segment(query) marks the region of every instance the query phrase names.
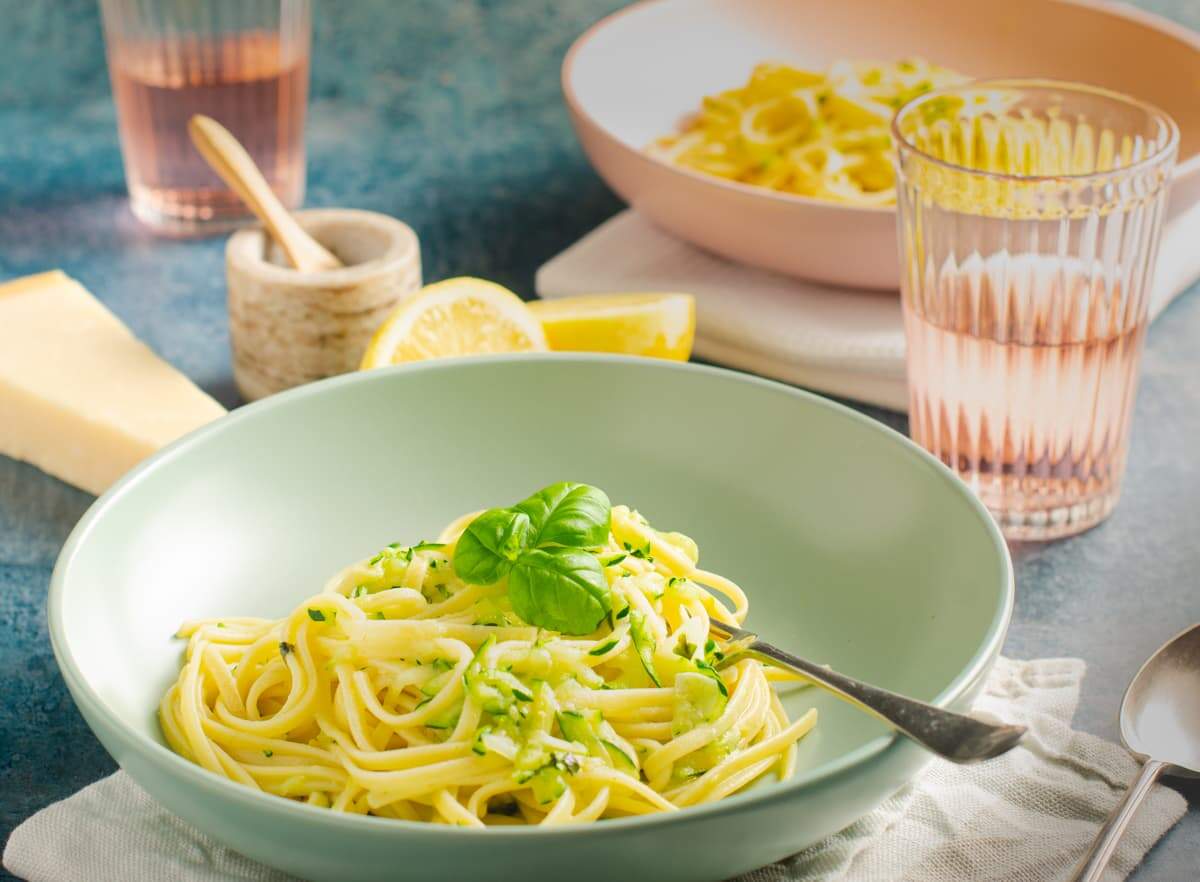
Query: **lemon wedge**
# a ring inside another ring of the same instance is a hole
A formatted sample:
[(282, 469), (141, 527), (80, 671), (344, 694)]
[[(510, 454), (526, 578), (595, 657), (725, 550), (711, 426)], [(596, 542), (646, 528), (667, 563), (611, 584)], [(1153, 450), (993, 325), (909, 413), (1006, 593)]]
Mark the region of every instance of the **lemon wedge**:
[(528, 306), (533, 315), (540, 320), (551, 350), (608, 352), (686, 361), (691, 353), (695, 330), (695, 304), (692, 295), (676, 293), (634, 293), (589, 295), (531, 302)]
[(377, 330), (362, 359), (360, 370), (400, 363), (463, 355), (547, 350), (547, 344), (540, 324), (520, 298), (502, 286), (478, 278), (458, 277), (426, 286), (411, 299), (399, 305)]

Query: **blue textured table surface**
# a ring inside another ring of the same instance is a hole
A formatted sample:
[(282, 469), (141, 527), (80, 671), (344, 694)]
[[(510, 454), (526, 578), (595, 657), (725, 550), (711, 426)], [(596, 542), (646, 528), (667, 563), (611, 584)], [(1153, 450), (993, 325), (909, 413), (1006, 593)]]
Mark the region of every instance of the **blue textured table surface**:
[[(317, 5), (309, 147), (309, 206), (357, 206), (403, 217), (421, 233), (427, 280), (466, 273), (489, 277), (528, 293), (536, 266), (616, 211), (620, 204), (590, 170), (569, 129), (558, 91), (558, 65), (572, 37), (619, 3), (614, 0), (359, 0)], [(139, 228), (128, 213), (95, 0), (0, 1), (0, 279), (60, 266), (108, 303), (138, 335), (229, 407), (239, 403), (231, 381), (225, 318), (222, 241), (179, 242), (155, 238)], [(1006, 652), (1017, 657), (1080, 655), (1091, 665), (1076, 725), (1112, 739), (1123, 686), (1147, 654), (1184, 625), (1200, 620), (1200, 543), (1197, 538), (1200, 479), (1196, 442), (1200, 425), (1200, 298), (1194, 290), (1174, 304), (1149, 334), (1125, 496), (1112, 519), (1087, 535), (1051, 545), (1016, 549), (1018, 598)], [(49, 648), (43, 603), (52, 565), (64, 538), (93, 499), (25, 465), (0, 457), (0, 843), (23, 817), (114, 770), (113, 763), (86, 728), (64, 688)], [(1174, 783), (1189, 796), (1192, 809), (1135, 874), (1136, 882), (1182, 882), (1200, 877), (1200, 786)], [(1144, 5), (1200, 29), (1200, 5), (1193, 0), (1146, 0)], [(897, 415), (871, 412), (901, 430)]]

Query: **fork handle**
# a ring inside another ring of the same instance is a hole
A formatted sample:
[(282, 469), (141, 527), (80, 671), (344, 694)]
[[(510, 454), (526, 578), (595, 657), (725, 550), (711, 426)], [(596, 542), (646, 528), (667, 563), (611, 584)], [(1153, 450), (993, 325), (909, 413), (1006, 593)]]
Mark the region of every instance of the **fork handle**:
[(1138, 807), (1150, 792), (1168, 764), (1157, 760), (1148, 760), (1142, 767), (1138, 777), (1126, 792), (1124, 799), (1113, 812), (1096, 838), (1071, 882), (1099, 882), (1114, 853), (1121, 837), (1130, 823)]
[(753, 657), (760, 661), (797, 672), (882, 720), (935, 754), (957, 763), (968, 763), (992, 758), (1006, 752), (1018, 743), (1026, 729), (1022, 726), (994, 725), (879, 688), (802, 659), (761, 640), (741, 644), (733, 643), (722, 667), (741, 657)]

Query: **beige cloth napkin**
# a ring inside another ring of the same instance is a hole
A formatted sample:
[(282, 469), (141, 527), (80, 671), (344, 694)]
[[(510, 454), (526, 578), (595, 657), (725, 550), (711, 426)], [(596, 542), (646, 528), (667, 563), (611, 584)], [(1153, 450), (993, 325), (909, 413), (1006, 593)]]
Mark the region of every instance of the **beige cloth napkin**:
[[(908, 409), (904, 370), (904, 339), (898, 294), (891, 292), (868, 292), (824, 286), (733, 263), (710, 254), (665, 233), (632, 210), (621, 212), (547, 263), (537, 272), (536, 293), (545, 298), (610, 291), (683, 291), (697, 297), (698, 319), (695, 352), (700, 358), (828, 393), (902, 411)], [(1153, 318), (1200, 276), (1200, 208), (1199, 204), (1173, 220), (1164, 230), (1150, 308)]]
[[(1024, 745), (996, 760), (967, 768), (936, 760), (921, 777), (854, 825), (789, 859), (747, 874), (741, 882), (1060, 882), (1077, 861), (1136, 772), (1136, 762), (1119, 746), (1069, 728), (1086, 668), (1080, 659), (1016, 661), (1000, 658), (976, 707), (977, 712), (1031, 727)], [(3, 854), (4, 867), (18, 877), (34, 882), (290, 882), (291, 878), (227, 850), (160, 807), (123, 773), (119, 772), (34, 815), (15, 830)], [(1148, 798), (1123, 839), (1105, 882), (1123, 880), (1145, 853), (1185, 813), (1185, 800), (1176, 792), (1160, 784)]]

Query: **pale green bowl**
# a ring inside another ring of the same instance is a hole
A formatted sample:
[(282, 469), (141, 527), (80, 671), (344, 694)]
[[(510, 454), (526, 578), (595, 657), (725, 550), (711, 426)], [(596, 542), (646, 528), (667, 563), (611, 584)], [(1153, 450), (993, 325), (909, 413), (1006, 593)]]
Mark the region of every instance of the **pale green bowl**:
[(551, 830), (516, 828), (476, 831), (338, 814), (257, 793), (201, 770), (165, 748), (154, 715), (159, 696), (176, 676), (183, 646), (171, 636), (184, 619), (224, 615), (283, 615), (340, 567), (392, 541), (427, 538), (459, 513), (521, 498), (540, 486), (565, 479), (592, 483), (643, 512), (655, 525), (688, 533), (698, 541), (705, 566), (738, 580), (752, 598), (749, 625), (780, 645), (886, 687), (965, 710), (1002, 647), (1014, 594), (1007, 548), (984, 509), (950, 471), (898, 434), (852, 411), (792, 388), (721, 370), (636, 359), (573, 355), (456, 360), (366, 373), (314, 384), (244, 408), (178, 442), (146, 463), (97, 501), (71, 535), (56, 566), (49, 597), (50, 631), (63, 675), (88, 724), (122, 767), (166, 807), (221, 842), (267, 864), (313, 880), (613, 880), (719, 880), (784, 857), (851, 823), (915, 776), (928, 756), (862, 714), (817, 690), (802, 691), (788, 701), (793, 714), (818, 706), (820, 725), (800, 745), (798, 775), (786, 784), (766, 783), (725, 801), (677, 813)]

